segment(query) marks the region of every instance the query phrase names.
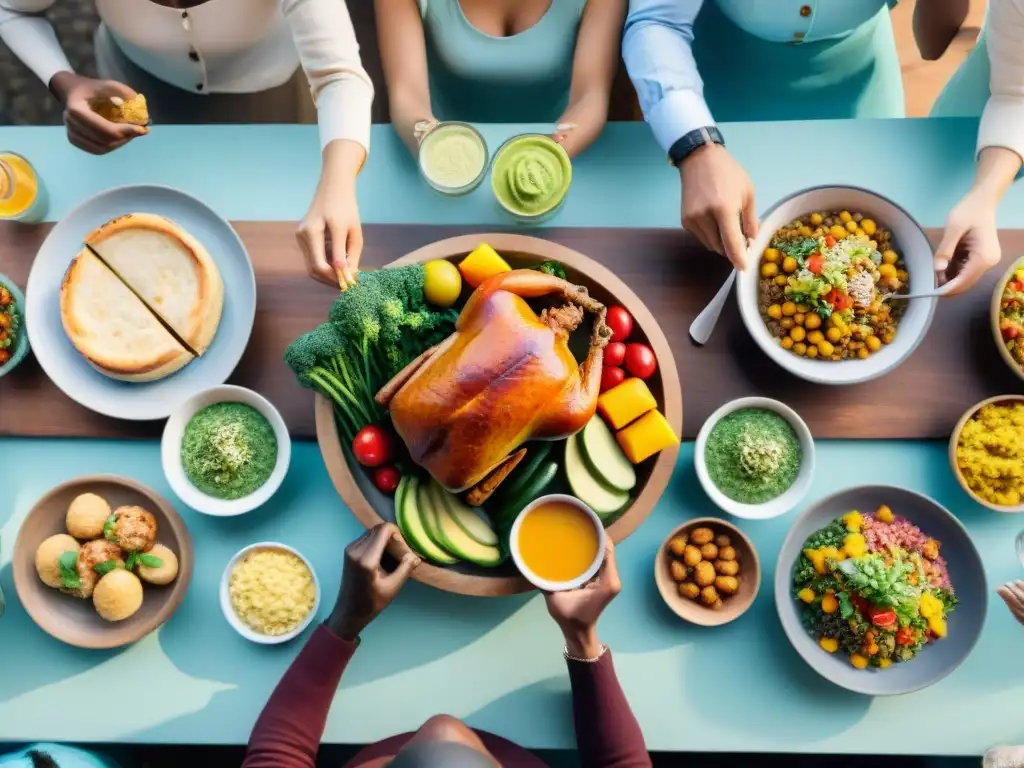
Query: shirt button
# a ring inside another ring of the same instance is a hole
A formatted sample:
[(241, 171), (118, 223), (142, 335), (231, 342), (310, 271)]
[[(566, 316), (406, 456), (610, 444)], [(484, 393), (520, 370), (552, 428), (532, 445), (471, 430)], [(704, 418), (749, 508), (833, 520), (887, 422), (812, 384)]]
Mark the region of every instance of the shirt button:
[(194, 49), (190, 49), (188, 56), (193, 62), (199, 62), (199, 57), (198, 52)]
[(205, 86), (201, 83), (198, 83), (196, 86), (197, 91), (202, 91), (204, 87)]
[(809, 17), (812, 12), (812, 7), (809, 5), (803, 5), (800, 9), (800, 15), (804, 17)]

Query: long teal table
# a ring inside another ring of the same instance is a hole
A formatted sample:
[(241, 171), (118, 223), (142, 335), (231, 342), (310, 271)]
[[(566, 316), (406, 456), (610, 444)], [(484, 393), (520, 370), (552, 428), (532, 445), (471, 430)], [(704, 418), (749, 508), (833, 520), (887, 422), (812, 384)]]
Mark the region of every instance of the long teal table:
[[(343, 547), (360, 529), (333, 491), (314, 443), (297, 444), (290, 474), (276, 497), (262, 510), (236, 519), (209, 519), (179, 505), (195, 539), (196, 567), (191, 589), (179, 611), (163, 629), (132, 647), (114, 652), (82, 652), (52, 640), (33, 625), (17, 602), (11, 579), (10, 552), (21, 520), (37, 498), (61, 480), (96, 471), (128, 474), (169, 496), (156, 443), (0, 439), (0, 581), (8, 597), (8, 611), (0, 620), (0, 741), (33, 739), (189, 743), (242, 743), (267, 696), (300, 646), (261, 648), (239, 638), (221, 617), (216, 586), (229, 557), (246, 543), (273, 538), (294, 545), (311, 558), (323, 583), (326, 611), (337, 587)], [(685, 445), (671, 486), (646, 523), (619, 548), (624, 589), (601, 622), (601, 637), (613, 648), (621, 680), (652, 750), (884, 753), (977, 755), (993, 744), (1024, 740), (1024, 633), (994, 595), (980, 644), (959, 671), (923, 693), (875, 701), (844, 692), (819, 678), (796, 656), (779, 627), (772, 596), (775, 556), (792, 517), (743, 525), (761, 553), (764, 574), (760, 596), (745, 618), (724, 628), (704, 630), (681, 623), (661, 604), (652, 579), (653, 556), (666, 531), (691, 516), (717, 513), (696, 483), (690, 445)], [(417, 726), (428, 716), (445, 711), (533, 748), (573, 747), (568, 688), (558, 634), (538, 596), (488, 600), (455, 597), (411, 583), (393, 606), (369, 629), (336, 697), (324, 740), (362, 743)], [(68, 147), (58, 129), (0, 129), (0, 147), (23, 153), (36, 163), (51, 193), (53, 219), (93, 192), (125, 183), (164, 183), (192, 192), (232, 219), (298, 219), (304, 212), (319, 170), (315, 129), (300, 127), (161, 128), (108, 158), (90, 158)], [(761, 209), (794, 188), (828, 182), (852, 183), (881, 190), (910, 210), (925, 226), (938, 226), (971, 177), (975, 122), (910, 120), (728, 126), (729, 147), (752, 173)], [(902, 485), (938, 498), (966, 522), (985, 560), (990, 586), (1023, 574), (1012, 544), (1021, 521), (980, 509), (959, 490), (949, 472), (943, 443), (820, 442), (817, 475), (808, 499), (866, 480)], [(679, 186), (643, 125), (614, 125), (575, 168), (573, 193), (557, 223), (570, 226), (677, 226)], [(458, 202), (443, 199), (428, 191), (389, 128), (374, 128), (372, 156), (360, 182), (360, 209), (366, 222), (501, 223), (484, 189)], [(1000, 226), (1024, 228), (1024, 187), (1015, 188), (1001, 208)], [(492, 126), (483, 131), (493, 147), (514, 131), (510, 126)], [(696, 364), (684, 354), (678, 364)]]

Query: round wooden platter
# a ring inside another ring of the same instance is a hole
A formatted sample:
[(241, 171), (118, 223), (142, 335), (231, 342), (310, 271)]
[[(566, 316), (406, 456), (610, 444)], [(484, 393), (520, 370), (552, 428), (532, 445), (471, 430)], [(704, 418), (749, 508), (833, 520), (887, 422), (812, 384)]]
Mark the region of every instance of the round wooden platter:
[[(427, 245), (393, 262), (392, 266), (442, 259), (457, 262), (481, 243), (487, 242), (515, 268), (534, 266), (545, 261), (556, 261), (564, 265), (569, 282), (586, 286), (592, 296), (608, 305), (619, 304), (626, 308), (634, 318), (634, 331), (629, 339), (647, 342), (658, 359), (658, 370), (647, 382), (663, 413), (677, 435), (681, 435), (683, 410), (681, 385), (673, 354), (657, 321), (638, 296), (612, 271), (582, 254), (550, 241), (520, 234), (475, 234), (451, 238)], [(343, 501), (361, 523), (368, 528), (385, 521), (394, 521), (393, 498), (377, 491), (366, 472), (352, 470), (341, 442), (331, 401), (318, 393), (316, 397), (316, 426), (319, 445), (330, 477)], [(503, 596), (528, 591), (533, 587), (516, 571), (510, 560), (497, 569), (485, 569), (468, 565), (441, 567), (425, 563), (414, 571), (413, 578), (439, 589), (459, 594), (477, 596)], [(620, 542), (630, 535), (650, 513), (666, 489), (676, 463), (679, 447), (673, 446), (637, 467), (638, 481), (636, 495), (631, 504), (607, 529), (614, 542)], [(395, 543), (390, 554), (400, 558), (404, 551), (404, 545)]]

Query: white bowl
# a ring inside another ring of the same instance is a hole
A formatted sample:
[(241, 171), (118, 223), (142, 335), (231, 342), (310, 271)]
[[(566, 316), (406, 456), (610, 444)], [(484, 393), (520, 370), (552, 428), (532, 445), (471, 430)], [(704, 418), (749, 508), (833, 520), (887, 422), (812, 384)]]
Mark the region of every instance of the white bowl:
[[(603, 563), (606, 545), (606, 533), (603, 524), (598, 516), (591, 508), (576, 497), (564, 494), (549, 494), (538, 498), (524, 508), (517, 517), (510, 531), (509, 544), (511, 556), (520, 573), (537, 588), (545, 592), (565, 591), (580, 588), (596, 576)], [(563, 582), (552, 582), (537, 576), (524, 564), (519, 549), (518, 534), (524, 518), (534, 509), (543, 503), (563, 502), (583, 511), (590, 517), (598, 533), (598, 551), (594, 561), (584, 573), (575, 579)]]
[[(293, 548), (279, 542), (261, 542), (247, 546), (234, 555), (223, 572), (219, 590), (220, 604), (224, 615), (230, 625), (243, 637), (255, 643), (268, 645), (284, 643), (300, 635), (310, 624), (318, 613), (321, 600), (321, 587), (315, 570), (312, 565), (303, 555)], [(313, 607), (303, 621), (293, 630), (281, 635), (266, 635), (256, 632), (239, 618), (232, 605), (229, 592), (229, 585), (231, 574), (238, 562), (250, 552), (265, 549), (284, 551), (297, 557), (306, 565), (312, 576), (316, 593)]]
[[(806, 424), (796, 412), (781, 402), (764, 397), (748, 397), (737, 399), (723, 405), (709, 416), (699, 432), (695, 443), (694, 458), (697, 475), (702, 487), (717, 507), (738, 518), (761, 520), (773, 518), (784, 514), (794, 508), (806, 494), (813, 476), (815, 460), (815, 448), (812, 435)], [(710, 477), (705, 460), (705, 453), (708, 437), (714, 426), (725, 416), (736, 411), (749, 408), (771, 410), (786, 419), (795, 431), (802, 450), (802, 463), (795, 482), (782, 494), (768, 501), (758, 504), (741, 503), (730, 498), (720, 491)]]
[[(291, 452), (291, 441), (284, 421), (277, 409), (264, 397), (248, 389), (231, 385), (220, 385), (201, 391), (189, 399), (171, 415), (164, 428), (161, 444), (161, 455), (164, 473), (172, 489), (183, 502), (200, 513), (223, 517), (240, 515), (259, 507), (268, 501), (281, 485), (289, 467)], [(195, 487), (186, 476), (181, 460), (181, 446), (186, 425), (193, 415), (210, 405), (224, 402), (238, 402), (251, 406), (266, 418), (274, 430), (278, 448), (276, 466), (267, 481), (252, 494), (235, 500), (223, 500), (207, 495)]]
[(921, 226), (902, 208), (893, 202), (866, 189), (842, 186), (821, 186), (800, 191), (782, 200), (766, 213), (759, 224), (759, 233), (748, 248), (748, 268), (738, 274), (736, 289), (741, 317), (756, 342), (773, 361), (797, 377), (820, 384), (848, 385), (875, 379), (896, 368), (912, 353), (924, 337), (932, 321), (938, 298), (923, 298), (910, 301), (899, 323), (895, 340), (864, 360), (827, 361), (802, 357), (782, 348), (766, 326), (758, 306), (759, 265), (762, 252), (768, 247), (776, 231), (784, 225), (814, 211), (839, 210), (857, 211), (875, 220), (879, 226), (892, 232), (895, 245), (903, 257), (909, 277), (911, 294), (924, 293), (936, 289), (932, 248)]

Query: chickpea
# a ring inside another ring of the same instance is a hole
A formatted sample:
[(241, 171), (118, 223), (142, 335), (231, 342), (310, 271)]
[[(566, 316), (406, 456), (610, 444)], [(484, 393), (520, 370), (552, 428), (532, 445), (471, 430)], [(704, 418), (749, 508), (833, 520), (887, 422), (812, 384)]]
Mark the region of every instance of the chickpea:
[(875, 235), (877, 228), (876, 223), (871, 219), (866, 218), (861, 220), (860, 225), (864, 232), (868, 237)]
[(782, 315), (781, 306), (778, 304), (771, 304), (767, 309), (766, 314), (772, 319), (776, 320), (781, 319)]
[(813, 330), (820, 328), (822, 321), (821, 316), (815, 312), (807, 315), (803, 324), (806, 329)]
[(849, 211), (843, 210), (845, 211), (840, 212), (839, 216), (839, 220), (844, 224), (851, 222), (853, 218)]
[(809, 219), (811, 224), (815, 226), (821, 225), (823, 221), (823, 217), (821, 213), (815, 212), (810, 215)]
[(805, 314), (799, 312), (793, 316), (794, 322), (796, 325), (801, 326), (804, 324), (806, 318)]
[(739, 571), (739, 564), (736, 560), (728, 561), (724, 561), (720, 559), (715, 561), (714, 565), (715, 569), (720, 575), (731, 576), (736, 576)]
[(711, 607), (719, 602), (719, 596), (714, 586), (704, 586), (700, 593), (701, 601), (707, 606)]
[(774, 278), (775, 284), (779, 286), (785, 286), (787, 283), (787, 279), (784, 275), (780, 275)]
[(803, 237), (808, 238), (812, 236), (812, 231), (810, 227), (806, 225), (799, 226), (799, 234)]
[(856, 234), (859, 228), (856, 222), (852, 221), (846, 222), (846, 230), (852, 234)]
[(806, 356), (813, 359), (817, 358), (819, 353), (817, 346), (811, 345), (807, 347)]
[(734, 547), (730, 546), (720, 547), (718, 554), (718, 559), (727, 562), (738, 560), (738, 554)]
[(762, 265), (761, 270), (761, 275), (766, 278), (774, 278), (778, 273), (778, 265), (771, 262), (769, 262)]
[(877, 351), (881, 348), (882, 344), (881, 340), (877, 336), (871, 335), (873, 336), (868, 336), (865, 342), (867, 346), (870, 351)]
[(681, 557), (688, 542), (688, 536), (683, 532), (682, 534), (678, 534), (671, 539), (668, 546), (669, 551), (676, 557)]
[(822, 340), (817, 343), (817, 345), (819, 352), (822, 357), (831, 357), (835, 351), (833, 344), (827, 341)]
[(686, 582), (678, 584), (678, 591), (681, 596), (693, 600), (699, 596), (700, 592), (700, 587), (696, 584), (692, 582)]
[(841, 340), (842, 336), (842, 331), (834, 326), (829, 328), (826, 332), (826, 337), (829, 341), (833, 343), (837, 343)]
[(784, 317), (779, 321), (780, 327), (785, 330), (789, 330), (795, 327), (795, 323), (793, 317)]
[(896, 278), (902, 283), (906, 283), (909, 279), (909, 275), (906, 270), (899, 269), (896, 274)]
[(802, 342), (806, 337), (806, 333), (804, 329), (800, 326), (796, 326), (791, 329), (789, 334), (792, 339), (796, 342)]
[(897, 253), (891, 250), (885, 250), (882, 254), (882, 260), (883, 264), (891, 265), (895, 265), (899, 258)]
[(807, 333), (807, 342), (811, 344), (820, 344), (824, 339), (824, 334), (819, 330), (815, 330)]
[(789, 301), (785, 301), (781, 307), (783, 316), (791, 317), (796, 314), (797, 311), (796, 306), (793, 302)]
[(794, 344), (793, 340), (788, 335), (780, 339), (780, 344), (782, 348), (787, 350), (791, 350)]
[(703, 561), (698, 563), (694, 570), (693, 577), (694, 582), (699, 586), (704, 587), (712, 584), (716, 578), (716, 574), (712, 563), (707, 561)]
[(801, 342), (798, 342), (793, 345), (793, 352), (801, 356), (805, 355), (807, 351), (807, 345)]
[(867, 359), (871, 353), (865, 348), (861, 348), (857, 350), (857, 355), (858, 359)]
[(763, 255), (763, 259), (765, 262), (774, 263), (778, 261), (780, 256), (779, 252), (776, 248), (770, 247), (764, 250)]
[(896, 267), (892, 264), (884, 263), (878, 267), (878, 272), (881, 277), (888, 279), (895, 279), (897, 275)]
[(810, 307), (807, 304), (799, 303), (795, 305), (798, 313), (805, 314), (810, 311)]
[(728, 596), (734, 594), (738, 591), (739, 581), (735, 576), (718, 576), (715, 580), (714, 585), (717, 591)]
[(844, 238), (847, 234), (845, 226), (836, 224), (832, 226), (829, 232), (836, 240), (840, 240)]
[(672, 560), (670, 564), (670, 573), (673, 580), (677, 582), (681, 582), (686, 580), (688, 573), (686, 566), (681, 562), (677, 560)]
[(881, 338), (882, 343), (886, 345), (891, 344), (894, 340), (896, 335), (894, 330), (890, 330), (883, 333), (880, 338)]
[(787, 273), (791, 273), (795, 272), (798, 266), (797, 260), (794, 257), (788, 256), (783, 259), (782, 266), (783, 271)]
[(700, 551), (701, 551), (702, 558), (708, 561), (712, 561), (718, 557), (718, 546), (712, 542), (709, 542), (701, 547)]
[(716, 536), (714, 543), (719, 547), (731, 546), (731, 540), (729, 536), (725, 534), (720, 534)]
[(695, 546), (691, 545), (687, 545), (684, 550), (683, 559), (685, 565), (691, 567), (695, 567), (702, 559), (699, 549)]
[(690, 542), (698, 547), (714, 541), (714, 533), (709, 527), (698, 527), (690, 533)]

